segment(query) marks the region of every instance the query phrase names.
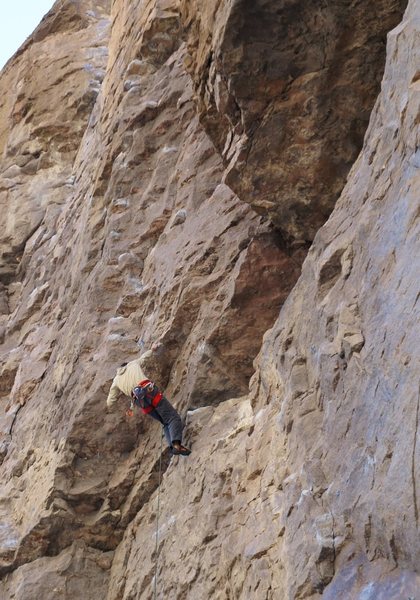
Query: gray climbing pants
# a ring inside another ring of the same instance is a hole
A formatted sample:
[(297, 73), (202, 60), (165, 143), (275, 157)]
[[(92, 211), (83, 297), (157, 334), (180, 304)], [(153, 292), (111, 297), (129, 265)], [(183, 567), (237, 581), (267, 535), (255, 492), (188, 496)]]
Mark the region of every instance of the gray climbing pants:
[(165, 436), (169, 446), (172, 447), (172, 442), (177, 440), (182, 443), (182, 433), (183, 427), (180, 415), (167, 399), (163, 397), (156, 408), (148, 414), (162, 423)]

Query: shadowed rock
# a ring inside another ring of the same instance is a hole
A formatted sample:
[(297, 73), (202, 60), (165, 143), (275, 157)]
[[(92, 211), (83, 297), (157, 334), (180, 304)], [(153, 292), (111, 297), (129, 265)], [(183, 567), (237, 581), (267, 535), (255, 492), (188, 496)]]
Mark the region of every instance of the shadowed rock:
[(225, 181), (243, 201), (247, 202), (260, 214), (267, 215), (290, 242), (302, 244), (312, 240), (319, 227), (326, 221), (344, 185), (348, 172), (361, 148), (370, 113), (377, 96), (384, 66), (386, 33), (399, 22), (407, 0), (392, 0), (376, 3), (374, 9), (368, 0), (355, 3), (349, 0), (308, 1), (292, 0), (281, 2), (263, 0), (209, 1), (204, 8), (194, 0), (181, 0), (182, 14), (189, 32), (188, 41), (189, 59), (187, 65), (193, 77), (201, 120), (222, 156), (226, 167)]

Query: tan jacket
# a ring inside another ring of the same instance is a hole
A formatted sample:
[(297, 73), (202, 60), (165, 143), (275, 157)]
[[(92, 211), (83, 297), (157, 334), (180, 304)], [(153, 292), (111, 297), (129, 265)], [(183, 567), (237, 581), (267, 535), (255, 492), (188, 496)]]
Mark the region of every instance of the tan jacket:
[(141, 381), (145, 379), (150, 379), (160, 387), (166, 385), (168, 374), (168, 368), (167, 359), (164, 353), (148, 350), (142, 354), (139, 358), (130, 362), (125, 366), (118, 369), (111, 386), (107, 400), (107, 406), (110, 407), (115, 404), (120, 393), (124, 393), (126, 396), (131, 397), (131, 390)]
[(117, 400), (120, 393), (124, 393), (126, 396), (131, 397), (131, 390), (141, 381), (147, 379), (147, 378), (141, 366), (142, 357), (139, 358), (130, 362), (125, 366), (118, 368), (117, 373), (113, 380), (106, 402), (108, 407), (114, 405)]

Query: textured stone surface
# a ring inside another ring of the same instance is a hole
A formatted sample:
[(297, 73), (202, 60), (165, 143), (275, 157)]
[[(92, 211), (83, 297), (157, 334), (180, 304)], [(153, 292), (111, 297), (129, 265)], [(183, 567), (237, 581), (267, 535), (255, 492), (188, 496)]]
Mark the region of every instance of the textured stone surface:
[[(289, 298), (271, 334), (266, 339), (261, 355), (260, 402), (266, 402), (265, 390), (282, 387), (279, 425), (283, 432), (287, 468), (295, 474), (293, 485), (284, 493), (291, 511), (284, 538), (286, 562), (290, 564), (290, 596), (324, 590), (327, 598), (389, 598), (416, 597), (419, 588), (418, 569), (420, 553), (418, 526), (419, 449), (418, 442), (419, 397), (418, 378), (419, 293), (417, 279), (420, 224), (417, 193), (420, 177), (414, 162), (417, 150), (416, 125), (420, 108), (420, 97), (416, 82), (419, 68), (419, 4), (411, 2), (404, 22), (389, 35), (388, 56), (381, 97), (374, 111), (362, 153), (353, 168), (348, 183), (329, 221), (319, 232), (305, 262), (301, 279)], [(275, 368), (264, 373), (264, 353), (275, 355)], [(297, 315), (311, 315), (309, 323)], [(295, 539), (306, 539), (305, 545), (299, 546)], [(295, 564), (302, 565), (297, 575)]]
[(385, 35), (400, 19), (407, 0), (377, 1), (374, 11), (369, 0), (356, 2), (345, 0), (271, 2), (266, 0), (209, 1), (203, 6), (201, 0), (181, 0), (182, 12), (189, 35), (188, 41), (189, 57), (187, 65), (193, 77), (202, 121), (222, 154), (227, 167), (226, 181), (243, 201), (249, 202), (259, 214), (267, 214), (290, 242), (296, 245), (311, 241), (330, 213), (343, 187), (349, 170), (360, 150), (370, 113), (378, 93), (383, 70)]
[(12, 60), (8, 62), (2, 73), (2, 90), (8, 90), (0, 98), (0, 154), (2, 158), (0, 177), (0, 192), (3, 206), (8, 208), (0, 216), (1, 239), (0, 244), (1, 267), (0, 272), (2, 280), (9, 281), (14, 275), (21, 259), (24, 246), (35, 231), (41, 234), (44, 218), (50, 223), (57, 218), (68, 193), (72, 164), (104, 76), (108, 53), (107, 41), (109, 20), (106, 15), (111, 0), (87, 1), (58, 3)]
[[(150, 599), (155, 581), (156, 510), (160, 500), (157, 597), (178, 599), (388, 599), (415, 598), (419, 588), (418, 503), (418, 266), (419, 214), (418, 210), (419, 8), (413, 0), (402, 23), (388, 37), (388, 58), (382, 92), (373, 113), (364, 146), (334, 212), (316, 236), (301, 273), (303, 250), (290, 251), (269, 220), (252, 212), (247, 196), (237, 197), (227, 185), (224, 161), (213, 144), (217, 117), (209, 104), (202, 128), (203, 104), (195, 95), (190, 40), (197, 17), (192, 3), (159, 0), (115, 1), (112, 8), (83, 1), (59, 3), (2, 75), (3, 102), (15, 103), (12, 79), (22, 73), (27, 54), (49, 62), (44, 44), (67, 51), (66, 78), (52, 89), (37, 74), (19, 110), (36, 101), (36, 109), (24, 127), (3, 104), (0, 120), (4, 219), (0, 337), (0, 597), (6, 600), (64, 598)], [(194, 450), (188, 460), (162, 452), (162, 481), (159, 500), (160, 426), (149, 418), (126, 419), (124, 400), (112, 415), (104, 412), (106, 394), (117, 365), (154, 346), (161, 370), (157, 376), (187, 420), (186, 441)], [(50, 129), (42, 157), (50, 166), (21, 176), (19, 162), (45, 119)], [(216, 18), (215, 39), (230, 31), (230, 4), (201, 5), (201, 23)], [(84, 69), (87, 54), (102, 74), (92, 103), (79, 113), (76, 106), (92, 84)], [(372, 38), (383, 36), (397, 4), (383, 1), (371, 26)], [(310, 205), (306, 217), (315, 231), (319, 224)], [(56, 149), (62, 122), (68, 144)], [(30, 221), (25, 222), (16, 207), (17, 197)], [(76, 105), (63, 116), (64, 97)], [(205, 51), (213, 41), (200, 37)]]
[(16, 571), (3, 585), (0, 581), (0, 592), (3, 598), (12, 597), (17, 600), (54, 600), (58, 598), (82, 598), (87, 600), (105, 597), (107, 592), (107, 573), (112, 561), (112, 553), (105, 553), (85, 547), (83, 543), (75, 543), (58, 556), (51, 558), (41, 558), (25, 565)]
[[(137, 6), (118, 4), (113, 8), (111, 39), (106, 40), (106, 22), (97, 33), (99, 40), (90, 31), (90, 43), (109, 46), (109, 67), (75, 154), (60, 158), (59, 168), (66, 168), (66, 181), (57, 178), (56, 185), (63, 200), (55, 211), (55, 194), (44, 196), (47, 209), (42, 222), (20, 249), (19, 267), (13, 271), (6, 256), (5, 311), (3, 315), (1, 451), (2, 467), (1, 505), (4, 525), (0, 568), (2, 575), (24, 563), (63, 552), (74, 540), (83, 540), (87, 548), (109, 551), (115, 548), (132, 518), (156, 487), (157, 428), (139, 419), (127, 422), (122, 415), (104, 415), (104, 398), (117, 365), (158, 341), (168, 394), (181, 408), (219, 402), (238, 392), (245, 393), (264, 331), (274, 321), (281, 305), (299, 275), (302, 253), (287, 253), (272, 226), (256, 215), (222, 183), (222, 162), (199, 124), (192, 98), (192, 86), (184, 67), (185, 48), (179, 38), (180, 15), (166, 3)], [(36, 208), (38, 200), (35, 175), (24, 188)], [(9, 194), (4, 197), (6, 215), (14, 215), (14, 199)], [(58, 45), (62, 30), (50, 34)], [(141, 36), (127, 36), (135, 28)]]
[[(386, 71), (381, 99), (375, 110), (363, 153), (353, 169), (349, 183), (328, 223), (320, 231), (304, 265), (302, 276), (265, 341), (259, 358), (250, 398), (227, 402), (215, 409), (203, 409), (189, 415), (189, 432), (194, 451), (194, 467), (188, 461), (173, 465), (165, 472), (161, 503), (159, 588), (161, 597), (258, 598), (415, 598), (419, 588), (418, 486), (419, 482), (418, 417), (418, 348), (419, 323), (417, 263), (412, 260), (419, 246), (418, 171), (415, 162), (419, 96), (416, 84), (418, 75), (418, 8), (413, 2), (403, 24), (389, 36), (390, 61)], [(152, 554), (141, 575), (132, 573), (145, 539), (153, 538), (157, 496), (138, 514), (115, 556), (108, 597), (148, 597), (156, 557)]]

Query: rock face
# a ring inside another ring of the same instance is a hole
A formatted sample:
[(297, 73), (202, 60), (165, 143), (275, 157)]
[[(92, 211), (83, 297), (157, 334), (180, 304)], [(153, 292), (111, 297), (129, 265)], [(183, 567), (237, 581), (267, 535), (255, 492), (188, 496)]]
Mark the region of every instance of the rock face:
[[(388, 0), (369, 11), (364, 3), (322, 3), (314, 12), (308, 3), (241, 2), (196, 4), (193, 0), (82, 1), (58, 3), (2, 73), (0, 110), (2, 235), (0, 435), (0, 597), (9, 600), (68, 598), (122, 600), (160, 598), (193, 599), (410, 598), (419, 590), (418, 491), (419, 485), (418, 265), (414, 259), (420, 237), (418, 201), (419, 6), (411, 0), (401, 24), (388, 35), (386, 72), (361, 153), (328, 222), (324, 225), (358, 151), (383, 70), (385, 34), (402, 18), (402, 3)], [(123, 398), (114, 414), (105, 414), (105, 398), (117, 365), (153, 347), (156, 376), (186, 420), (186, 440), (194, 449), (190, 459), (172, 457), (161, 446), (159, 424), (143, 417), (126, 418)], [(306, 243), (319, 230), (304, 263)]]
[(349, 0), (319, 2), (295, 0), (280, 3), (264, 0), (208, 1), (204, 9), (200, 0), (182, 0), (182, 11), (189, 35), (189, 68), (194, 81), (202, 121), (222, 155), (227, 168), (225, 180), (243, 201), (249, 202), (258, 213), (268, 215), (289, 242), (295, 245), (311, 241), (330, 213), (342, 189), (350, 167), (359, 153), (371, 110), (378, 93), (383, 70), (385, 35), (399, 21), (406, 0), (378, 2), (373, 10), (368, 0), (355, 3)]
[(21, 259), (25, 245), (35, 231), (39, 231), (44, 220), (53, 221), (57, 217), (68, 194), (73, 163), (104, 76), (108, 53), (108, 21), (107, 16), (110, 0), (101, 0), (100, 2), (68, 3), (58, 3), (2, 73), (2, 95), (0, 101), (0, 153), (2, 157), (0, 180), (0, 190), (5, 208), (0, 217), (2, 235), (0, 245), (1, 261), (0, 272), (2, 279), (6, 283), (12, 279)]

